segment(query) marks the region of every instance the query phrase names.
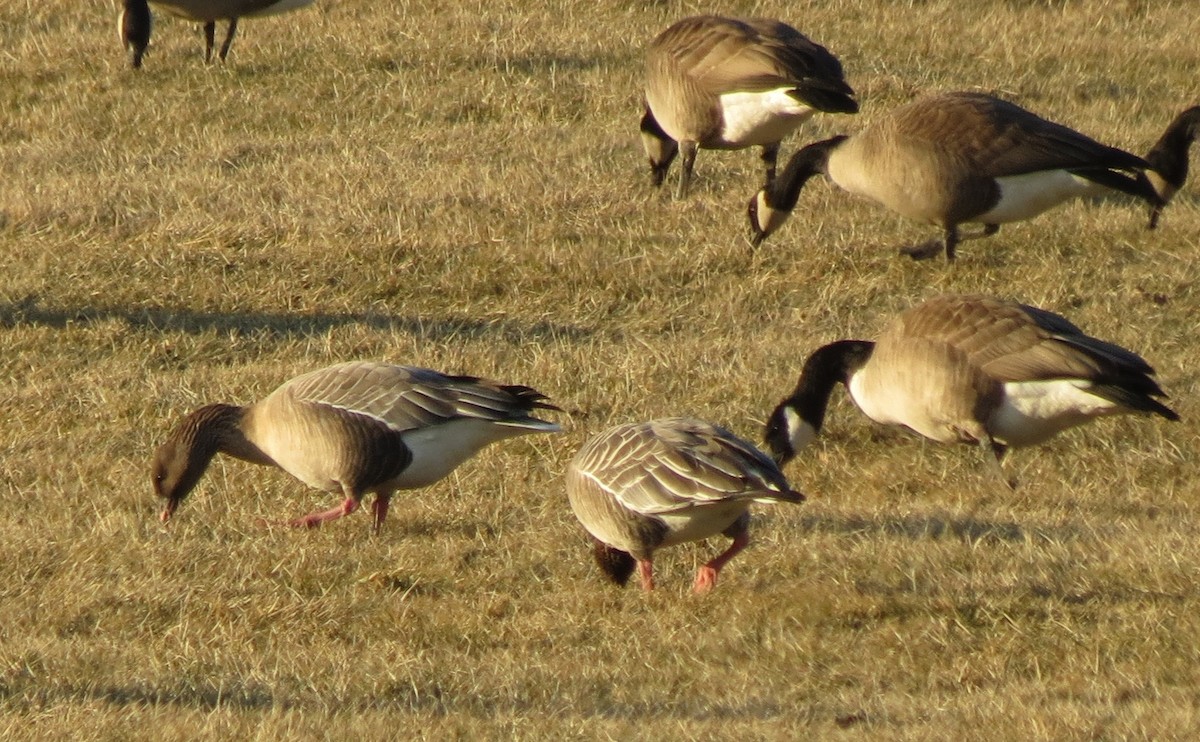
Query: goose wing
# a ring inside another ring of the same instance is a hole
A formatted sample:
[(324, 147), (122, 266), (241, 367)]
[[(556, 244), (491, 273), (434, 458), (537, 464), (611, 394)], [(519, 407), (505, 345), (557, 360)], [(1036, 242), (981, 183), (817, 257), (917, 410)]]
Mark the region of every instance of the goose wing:
[(758, 500), (801, 501), (804, 497), (791, 489), (773, 461), (753, 446), (721, 428), (689, 418), (674, 418), (620, 426), (591, 442), (579, 456), (575, 467), (629, 510), (644, 515), (674, 513), (730, 500)]
[(788, 86), (803, 87), (803, 83), (812, 80), (829, 80), (842, 82), (837, 91), (847, 95), (854, 92), (844, 83), (842, 65), (829, 51), (786, 24), (770, 19), (738, 19), (698, 16), (675, 23), (652, 42), (652, 50), (657, 50), (663, 60), (707, 90), (718, 95), (731, 92), (765, 90)]
[(897, 330), (904, 337), (917, 337), (943, 343), (964, 356), (972, 367), (1001, 382), (1069, 378), (1094, 380), (1152, 374), (1153, 370), (1145, 360), (1131, 351), (1086, 335), (1069, 320), (1049, 311), (1005, 300), (981, 296), (943, 296), (931, 300), (902, 314), (897, 321)]
[(447, 375), (430, 369), (368, 362), (351, 362), (316, 371), (296, 378), (278, 390), (300, 401), (329, 406), (380, 420), (395, 430), (403, 431), (435, 425), (459, 418), (471, 418), (495, 423), (548, 431), (558, 430), (558, 425), (531, 417), (534, 409), (559, 409), (546, 401), (546, 397), (532, 388), (518, 385), (503, 385), (476, 377)]
[(899, 138), (926, 143), (939, 149), (946, 156), (964, 163), (984, 177), (996, 178), (1057, 169), (1108, 169), (1137, 170), (1149, 167), (1142, 158), (1119, 149), (1107, 146), (1065, 126), (1046, 120), (1019, 106), (985, 94), (966, 92), (954, 92), (922, 99), (896, 110), (888, 125), (894, 129)]

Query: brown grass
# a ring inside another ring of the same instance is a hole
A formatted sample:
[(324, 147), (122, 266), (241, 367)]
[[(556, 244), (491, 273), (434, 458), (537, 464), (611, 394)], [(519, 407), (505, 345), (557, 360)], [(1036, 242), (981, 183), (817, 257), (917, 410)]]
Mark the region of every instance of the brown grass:
[[(1191, 738), (1200, 730), (1200, 528), (1197, 454), (1200, 209), (1191, 183), (1149, 234), (1143, 209), (1122, 198), (1074, 204), (962, 248), (957, 266), (899, 260), (893, 248), (930, 230), (815, 184), (786, 228), (754, 256), (744, 240), (744, 205), (759, 176), (753, 154), (701, 152), (693, 196), (682, 204), (650, 190), (636, 134), (641, 44), (693, 4), (327, 1), (292, 15), (244, 22), (228, 66), (203, 67), (196, 27), (160, 16), (145, 71), (129, 71), (112, 32), (117, 3), (0, 3), (0, 400), (0, 481), (7, 506), (0, 525), (0, 735), (7, 739), (375, 737), (1058, 739)], [(1009, 460), (1023, 487), (1013, 496), (984, 499), (991, 482), (976, 450), (940, 447), (867, 423), (840, 394), (824, 437), (788, 471), (810, 503), (758, 513), (753, 547), (731, 564), (711, 597), (689, 597), (690, 573), (718, 544), (664, 551), (655, 594), (603, 585), (564, 499), (561, 471), (582, 440), (614, 422), (695, 413), (756, 438), (762, 417), (790, 386), (805, 353), (834, 337), (872, 335), (893, 311), (947, 290), (1006, 295), (1065, 313), (1087, 330), (1145, 353), (1185, 421), (1109, 420)], [(147, 474), (149, 452), (179, 415), (207, 401), (251, 402), (298, 372), (353, 358), (392, 360), (534, 384), (571, 411), (565, 435), (526, 438), (490, 448), (443, 483), (398, 499), (386, 531), (373, 539), (363, 515), (311, 533), (259, 529), (254, 519), (300, 514), (330, 501), (278, 472), (220, 459), (169, 529), (159, 526)], [(1175, 112), (1198, 100), (1200, 16), (1190, 2), (819, 0), (726, 7), (788, 19), (841, 55), (868, 117), (927, 89), (993, 90), (1113, 144), (1144, 151)], [(824, 117), (787, 145), (861, 125), (848, 117)]]

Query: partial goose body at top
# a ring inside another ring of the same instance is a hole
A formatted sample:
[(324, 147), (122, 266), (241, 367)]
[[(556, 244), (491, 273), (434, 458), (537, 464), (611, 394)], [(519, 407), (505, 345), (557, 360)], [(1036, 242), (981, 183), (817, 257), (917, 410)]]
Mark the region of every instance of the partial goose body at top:
[(124, 0), (120, 23), (122, 40), (130, 52), (132, 65), (136, 68), (140, 66), (151, 35), (151, 19), (149, 5), (163, 10), (176, 17), (203, 24), (206, 41), (205, 62), (211, 61), (215, 40), (215, 26), (217, 21), (223, 20), (229, 22), (226, 35), (219, 51), (219, 59), (225, 62), (236, 32), (239, 18), (273, 15), (299, 9), (311, 4), (315, 0), (148, 0)]
[(697, 148), (733, 150), (760, 145), (768, 182), (773, 179), (780, 141), (818, 111), (852, 113), (858, 110), (853, 91), (845, 81), (841, 64), (831, 53), (782, 21), (758, 18), (740, 19), (708, 15), (685, 18), (669, 27), (652, 41), (646, 53), (645, 111), (640, 127), (655, 186), (661, 185), (674, 158), (682, 151), (682, 165), (676, 197), (686, 196)]
[(489, 443), (533, 432), (559, 432), (559, 425), (531, 416), (536, 409), (558, 410), (539, 392), (527, 386), (500, 384), (470, 376), (452, 376), (423, 368), (355, 361), (315, 371), (289, 381), (261, 401), (247, 407), (219, 404), (205, 406), (185, 417), (156, 452), (153, 469), (155, 494), (168, 500), (161, 518), (166, 522), (198, 482), (215, 453), (222, 452), (254, 463), (277, 466), (311, 487), (345, 496), (341, 506), (293, 520), (292, 525), (312, 527), (355, 511), (364, 495), (374, 492), (374, 526), (377, 531), (386, 517), (390, 497), (396, 490), (419, 488), (438, 481)]
[(668, 418), (648, 422), (619, 425), (591, 439), (569, 464), (565, 482), (572, 510), (595, 541), (595, 556), (604, 573), (614, 582), (623, 586), (636, 566), (643, 589), (653, 589), (652, 557), (655, 549), (723, 534), (734, 540), (728, 549), (699, 569), (693, 591), (703, 593), (715, 586), (720, 569), (749, 543), (749, 505), (753, 502), (801, 502), (805, 497), (792, 489), (773, 461), (754, 446), (722, 428), (691, 418)]
[[(943, 239), (905, 251), (916, 258), (931, 257), (942, 251), (952, 261), (960, 240), (995, 234), (1001, 224), (1029, 219), (1072, 198), (1095, 194), (1099, 187), (1118, 190), (1143, 199), (1154, 207), (1162, 201), (1143, 172), (1149, 164), (1138, 156), (1099, 143), (1071, 129), (1042, 118), (1014, 104), (981, 93), (954, 92), (923, 98), (888, 112), (855, 136), (840, 136), (808, 145), (794, 154), (780, 177), (749, 200), (748, 217), (755, 246), (780, 228), (793, 211), (803, 187), (812, 176), (823, 173), (843, 190), (874, 200), (901, 215), (942, 226)], [(959, 234), (959, 225), (971, 222), (984, 225), (982, 233), (965, 237)]]
[(1200, 134), (1200, 106), (1192, 106), (1175, 117), (1146, 156), (1149, 167), (1146, 174), (1162, 202), (1151, 206), (1149, 229), (1156, 228), (1163, 209), (1186, 182), (1189, 169), (1188, 157), (1191, 145)]
[(900, 314), (876, 341), (841, 340), (819, 348), (807, 359), (795, 390), (776, 407), (768, 421), (765, 438), (777, 461), (786, 462), (821, 430), (832, 388), (842, 382), (861, 411), (876, 422), (904, 426), (934, 441), (979, 443), (993, 452), (997, 463), (1008, 448), (1040, 444), (1062, 431), (1100, 417), (1126, 413), (1148, 413), (1178, 421), (1178, 415), (1158, 400), (1165, 395), (1153, 376), (1153, 368), (1136, 353), (1089, 336), (1064, 317), (1033, 307), (992, 297), (949, 295), (934, 298)]

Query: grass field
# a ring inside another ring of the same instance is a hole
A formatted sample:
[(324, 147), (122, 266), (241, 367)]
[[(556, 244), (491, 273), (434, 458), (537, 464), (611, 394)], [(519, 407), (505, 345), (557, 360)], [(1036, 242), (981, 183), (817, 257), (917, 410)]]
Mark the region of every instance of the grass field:
[[(896, 247), (932, 231), (814, 182), (788, 226), (753, 254), (745, 237), (745, 205), (760, 178), (755, 154), (700, 152), (691, 198), (681, 203), (651, 189), (637, 135), (643, 43), (677, 17), (719, 8), (674, 3), (325, 1), (290, 15), (243, 21), (228, 64), (204, 67), (198, 27), (160, 15), (144, 70), (131, 71), (113, 33), (118, 3), (10, 0), (0, 5), (0, 483), (5, 505), (0, 527), (0, 736), (5, 739), (554, 738), (667, 739), (1188, 739), (1200, 734), (1200, 282), (1200, 198), (1190, 182), (1150, 233), (1144, 208), (1122, 197), (1075, 203), (961, 248), (956, 265), (897, 258)], [(787, 469), (807, 504), (756, 511), (754, 545), (730, 564), (712, 595), (689, 596), (692, 571), (725, 542), (665, 550), (657, 561), (658, 591), (618, 590), (602, 582), (562, 488), (564, 466), (587, 437), (617, 422), (693, 413), (753, 438), (810, 350), (837, 337), (871, 337), (894, 312), (940, 292), (991, 292), (1062, 312), (1091, 333), (1145, 354), (1184, 420), (1109, 419), (1008, 459), (1022, 486), (1011, 497), (987, 497), (992, 481), (976, 449), (939, 446), (870, 424), (839, 391), (824, 436)], [(1200, 16), (1190, 0), (817, 1), (721, 5), (722, 12), (774, 16), (789, 21), (840, 55), (864, 113), (818, 118), (783, 148), (845, 130), (926, 90), (975, 89), (998, 93), (1113, 145), (1144, 153), (1175, 113), (1200, 101)], [(535, 385), (564, 407), (564, 435), (519, 438), (488, 449), (439, 485), (396, 497), (389, 522), (376, 538), (362, 513), (310, 533), (255, 525), (333, 503), (279, 472), (220, 457), (168, 529), (160, 525), (148, 475), (151, 451), (181, 415), (207, 402), (249, 403), (298, 373), (349, 359), (387, 360)]]

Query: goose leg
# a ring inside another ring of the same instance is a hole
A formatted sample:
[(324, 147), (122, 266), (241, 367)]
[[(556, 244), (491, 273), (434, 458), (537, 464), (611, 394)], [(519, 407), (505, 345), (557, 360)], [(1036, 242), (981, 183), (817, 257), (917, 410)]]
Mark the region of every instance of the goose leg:
[(957, 225), (952, 224), (945, 227), (942, 239), (936, 239), (900, 248), (900, 253), (908, 256), (915, 260), (924, 260), (933, 258), (944, 251), (948, 261), (952, 262), (955, 258), (955, 249), (960, 240)]
[(985, 456), (990, 463), (990, 468), (1000, 484), (1001, 493), (1009, 493), (1016, 489), (1017, 482), (1005, 475), (1002, 466), (1002, 461), (1008, 450), (1006, 445), (997, 442), (989, 436), (983, 436), (980, 441), (981, 447), (986, 451)]
[(1158, 224), (1159, 219), (1164, 206), (1163, 204), (1157, 204), (1150, 207), (1149, 220), (1147, 228), (1150, 230), (1156, 229)]
[(980, 232), (964, 235), (960, 234), (956, 225), (951, 225), (945, 228), (942, 240), (932, 240), (915, 245), (901, 248), (900, 252), (916, 260), (922, 260), (936, 257), (938, 253), (945, 251), (947, 260), (951, 262), (955, 260), (957, 245), (965, 241), (989, 237), (996, 234), (1000, 229), (999, 224), (985, 224)]
[(210, 63), (212, 55), (215, 39), (215, 22), (210, 21), (204, 24), (205, 41), (206, 39), (205, 60), (206, 64)]
[(643, 560), (638, 558), (637, 563), (637, 569), (640, 580), (641, 586), (644, 591), (650, 591), (654, 589), (653, 569), (652, 560), (648, 558)]
[(970, 240), (986, 238), (991, 236), (999, 232), (1000, 228), (999, 224), (985, 224), (981, 231), (972, 233), (965, 235), (957, 235), (956, 244)]
[(326, 522), (348, 515), (355, 511), (359, 504), (359, 500), (352, 496), (348, 496), (340, 506), (326, 511), (317, 511), (302, 517), (291, 520), (287, 524), (296, 527), (315, 528)]
[(377, 493), (372, 505), (373, 521), (373, 533), (378, 534), (386, 518), (390, 504), (391, 494)]
[(734, 526), (740, 526), (731, 534), (733, 538), (731, 545), (722, 553), (698, 569), (693, 588), (693, 594), (704, 594), (715, 588), (720, 570), (735, 556), (747, 547), (750, 542), (748, 519), (742, 517)]
[(220, 50), (219, 56), (221, 61), (225, 61), (235, 35), (237, 27), (238, 19), (235, 17), (229, 19), (229, 23), (225, 39)]
[(682, 199), (686, 197), (692, 175), (697, 149), (697, 143), (693, 141), (680, 141), (679, 148), (682, 155), (680, 179), (676, 195), (676, 199)]
[(764, 183), (763, 188), (767, 188), (771, 186), (776, 177), (776, 173), (778, 154), (780, 147), (780, 143), (776, 142), (777, 143), (762, 145), (760, 157), (764, 167)]

